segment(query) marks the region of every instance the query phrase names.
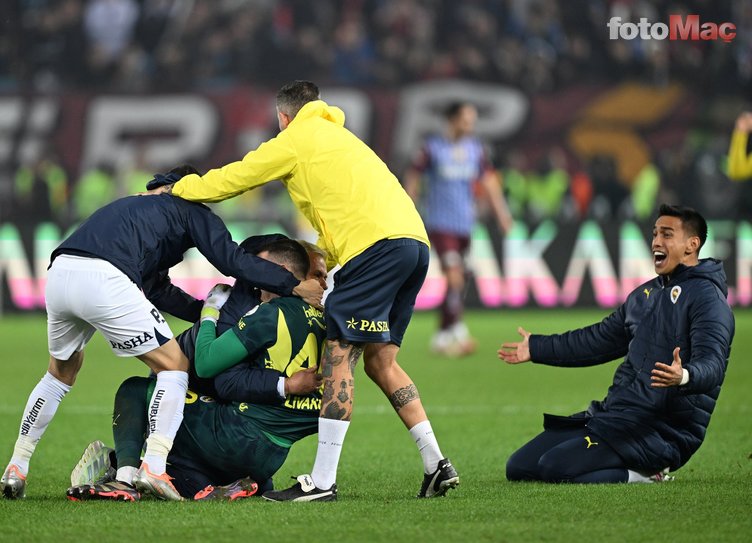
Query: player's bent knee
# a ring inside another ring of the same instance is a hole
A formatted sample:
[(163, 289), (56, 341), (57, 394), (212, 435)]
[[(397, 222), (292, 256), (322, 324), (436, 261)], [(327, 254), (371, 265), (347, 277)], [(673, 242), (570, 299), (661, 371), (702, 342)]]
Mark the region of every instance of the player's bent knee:
[(540, 480), (538, 473), (538, 462), (521, 453), (521, 451), (516, 451), (507, 460), (505, 473), (507, 481), (527, 481)]
[(124, 398), (136, 397), (141, 398), (146, 398), (148, 388), (153, 379), (148, 377), (133, 376), (128, 378), (121, 383), (116, 393), (116, 403)]
[(371, 371), (376, 371), (389, 369), (397, 365), (397, 355), (400, 348), (393, 344), (368, 344), (365, 348), (363, 354), (364, 364), (366, 372)]
[(578, 474), (572, 473), (565, 461), (560, 455), (554, 454), (549, 452), (541, 456), (538, 462), (538, 467), (541, 480), (550, 483), (558, 483), (570, 481)]

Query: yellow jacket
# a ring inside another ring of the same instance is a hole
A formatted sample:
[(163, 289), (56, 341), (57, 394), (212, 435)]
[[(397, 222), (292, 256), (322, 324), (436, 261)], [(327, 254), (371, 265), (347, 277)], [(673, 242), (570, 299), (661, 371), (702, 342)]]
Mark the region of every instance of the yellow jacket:
[(728, 177), (733, 180), (738, 181), (747, 180), (752, 178), (752, 155), (748, 155), (747, 151), (748, 133), (744, 131), (734, 130), (732, 134), (728, 157)]
[(424, 225), (412, 201), (386, 165), (370, 148), (344, 127), (345, 116), (341, 110), (318, 99), (303, 106), (287, 128), (238, 161), (208, 172), (203, 176), (191, 175), (184, 177), (173, 186), (173, 194), (191, 201), (215, 202), (227, 199), (279, 178), (286, 187), (293, 202), (319, 234), (318, 244), (329, 253), (329, 268), (337, 264), (343, 265), (379, 240), (398, 238), (411, 238), (429, 244)]

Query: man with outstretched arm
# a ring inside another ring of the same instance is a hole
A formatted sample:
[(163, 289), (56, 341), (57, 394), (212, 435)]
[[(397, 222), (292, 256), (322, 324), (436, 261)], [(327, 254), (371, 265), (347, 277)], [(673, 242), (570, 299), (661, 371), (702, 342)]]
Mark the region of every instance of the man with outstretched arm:
[[(217, 285), (209, 294), (204, 304), (194, 356), (198, 374), (203, 377), (215, 377), (216, 394), (211, 397), (190, 389), (186, 398), (185, 416), (168, 459), (167, 472), (181, 496), (187, 499), (236, 499), (249, 496), (279, 468), (294, 442), (316, 431), (321, 379), (316, 373), (316, 363), (325, 334), (322, 312), (295, 297), (280, 297), (264, 290), (260, 291), (260, 302), (242, 313), (234, 326), (219, 335), (217, 322), (229, 318), (224, 315), (230, 293), (227, 285)], [(152, 379), (131, 377), (122, 384), (116, 396), (113, 423), (117, 469), (115, 480), (97, 480), (110, 464), (109, 451), (99, 442), (92, 442), (71, 476), (73, 486), (66, 492), (71, 500), (137, 501), (142, 496), (130, 483), (141, 452), (146, 424), (146, 394), (153, 386)], [(288, 269), (297, 277), (316, 277), (319, 281), (323, 262), (321, 256), (307, 252), (297, 241), (278, 239), (263, 246), (258, 255)]]
[(443, 456), (414, 383), (396, 360), (419, 291), (427, 273), (429, 259), (428, 236), (413, 202), (384, 163), (369, 147), (344, 127), (344, 112), (320, 100), (318, 87), (309, 81), (297, 81), (284, 85), (277, 95), (277, 116), (281, 132), (242, 159), (202, 175), (187, 175), (172, 186), (159, 189), (190, 200), (208, 202), (225, 200), (279, 178), (297, 207), (319, 233), (318, 243), (329, 255), (329, 267), (342, 266), (334, 277), (334, 288), (326, 301), (327, 342), (321, 362), (324, 390), (319, 422), (319, 442), (312, 474), (298, 477), (298, 483), (287, 490), (266, 492), (263, 497), (276, 501), (332, 501), (337, 497), (336, 477), (340, 454), (353, 411), (354, 367), (363, 353), (366, 374), (380, 387), (413, 437), (421, 455), (424, 476), (418, 497), (442, 496), (460, 480), (450, 461)]
[(724, 379), (734, 332), (734, 318), (727, 302), (726, 278), (721, 262), (711, 258), (699, 259), (699, 252), (707, 237), (707, 224), (701, 215), (691, 208), (662, 205), (653, 231), (652, 248), (656, 278), (636, 288), (616, 311), (597, 324), (556, 335), (534, 335), (519, 327), (523, 341), (504, 343), (498, 352), (499, 358), (512, 365), (530, 361), (560, 367), (582, 367), (605, 363), (624, 355), (604, 400), (591, 402), (587, 410), (568, 417), (544, 415), (544, 431), (514, 453), (506, 464), (506, 477), (512, 481), (530, 481), (587, 483), (652, 482), (667, 480), (669, 470), (676, 470), (685, 464), (701, 445)]
[(181, 261), (186, 250), (195, 246), (222, 274), (243, 278), (272, 292), (285, 295), (296, 294), (315, 304), (320, 304), (323, 291), (317, 280), (301, 281), (280, 266), (246, 253), (234, 242), (221, 219), (205, 206), (167, 195), (155, 197), (131, 196), (114, 201), (94, 213), (52, 252), (45, 294), (48, 322), (48, 341), (50, 356), (48, 370), (29, 396), (12, 456), (0, 481), (2, 495), (11, 499), (24, 497), (31, 456), (63, 398), (71, 388), (83, 363), (84, 348), (96, 330), (100, 330), (117, 356), (139, 358), (158, 375), (149, 409), (150, 434), (143, 462), (134, 479), (135, 485), (164, 499), (179, 499), (178, 495), (165, 473), (165, 462), (183, 415), (183, 403), (188, 381), (188, 363), (160, 312), (144, 293), (145, 283)]

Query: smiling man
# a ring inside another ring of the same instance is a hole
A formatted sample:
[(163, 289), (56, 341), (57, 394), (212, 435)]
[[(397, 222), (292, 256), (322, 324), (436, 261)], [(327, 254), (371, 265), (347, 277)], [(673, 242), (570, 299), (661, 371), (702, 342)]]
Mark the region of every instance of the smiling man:
[(698, 449), (702, 443), (724, 379), (734, 331), (734, 318), (726, 300), (726, 279), (721, 262), (711, 258), (699, 259), (699, 252), (707, 237), (707, 224), (701, 215), (691, 208), (662, 205), (653, 231), (652, 248), (656, 278), (636, 288), (619, 308), (598, 324), (556, 335), (534, 335), (519, 327), (523, 341), (504, 343), (498, 352), (499, 358), (512, 365), (529, 361), (558, 367), (582, 367), (602, 364), (623, 356), (604, 401), (592, 401), (587, 410), (565, 417), (544, 414), (544, 431), (514, 453), (507, 462), (506, 475), (509, 480), (582, 483), (657, 482), (670, 479), (667, 473), (683, 466)]

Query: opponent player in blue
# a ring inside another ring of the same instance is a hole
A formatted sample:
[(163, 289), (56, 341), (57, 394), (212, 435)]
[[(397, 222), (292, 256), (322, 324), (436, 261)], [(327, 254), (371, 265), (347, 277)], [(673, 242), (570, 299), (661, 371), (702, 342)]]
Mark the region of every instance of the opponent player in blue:
[(447, 284), (446, 292), (440, 308), (440, 328), (431, 341), (432, 351), (449, 356), (459, 356), (469, 354), (475, 350), (475, 343), (462, 319), (464, 304), (466, 266), (465, 262), (476, 221), (476, 199), (488, 202), (501, 231), (508, 232), (513, 222), (502, 194), (497, 173), (488, 159), (482, 143), (474, 133), (478, 110), (471, 103), (455, 102), (448, 106), (445, 113), (447, 124), (445, 133), (429, 136), (405, 175), (405, 189), (419, 207), (431, 244), (438, 256)]
[(143, 292), (144, 278), (152, 278), (181, 261), (186, 250), (196, 246), (221, 273), (245, 279), (269, 291), (284, 295), (297, 294), (318, 306), (324, 291), (316, 280), (301, 281), (277, 265), (246, 253), (234, 243), (223, 222), (205, 206), (164, 195), (156, 198), (133, 196), (118, 200), (98, 210), (52, 253), (46, 291), (50, 359), (48, 371), (31, 393), (24, 412), (12, 457), (0, 481), (1, 494), (10, 499), (24, 497), (30, 458), (63, 398), (71, 388), (82, 365), (84, 348), (96, 330), (100, 330), (117, 356), (135, 356), (148, 365), (158, 376), (149, 408), (150, 433), (143, 462), (133, 481), (137, 487), (165, 499), (179, 499), (179, 495), (165, 474), (165, 462), (181, 420), (188, 379), (188, 361), (181, 351), (161, 313)]

